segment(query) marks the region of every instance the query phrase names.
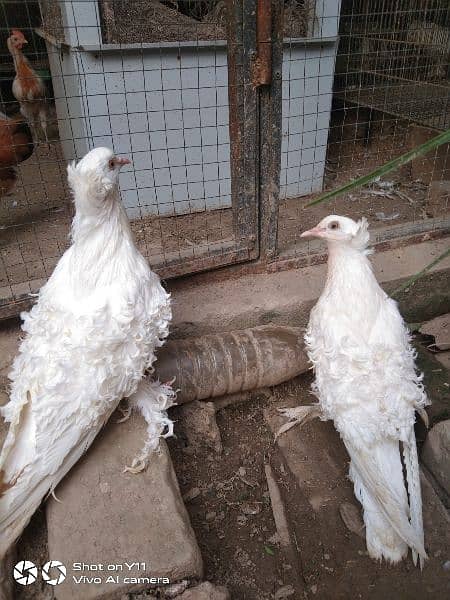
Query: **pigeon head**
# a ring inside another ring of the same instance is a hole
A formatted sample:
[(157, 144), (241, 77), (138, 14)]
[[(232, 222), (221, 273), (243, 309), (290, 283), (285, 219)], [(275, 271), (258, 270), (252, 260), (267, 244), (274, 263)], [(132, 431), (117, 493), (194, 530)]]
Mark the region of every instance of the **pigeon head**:
[(368, 225), (367, 221), (364, 217), (357, 222), (349, 218), (335, 215), (330, 215), (321, 220), (315, 227), (302, 233), (300, 237), (312, 237), (324, 239), (330, 244), (346, 245), (357, 249), (364, 250), (367, 246), (369, 240)]
[(119, 173), (122, 166), (131, 162), (128, 159), (115, 156), (112, 150), (108, 148), (99, 147), (92, 150), (81, 159), (75, 167), (78, 174), (84, 177), (99, 180), (107, 188), (111, 187), (118, 184)]
[(95, 148), (85, 155), (77, 164), (74, 162), (68, 166), (68, 181), (74, 195), (74, 199), (77, 210), (87, 214), (91, 214), (103, 209), (117, 197), (119, 173), (122, 166), (131, 162), (127, 159), (115, 156), (111, 149), (105, 148)]

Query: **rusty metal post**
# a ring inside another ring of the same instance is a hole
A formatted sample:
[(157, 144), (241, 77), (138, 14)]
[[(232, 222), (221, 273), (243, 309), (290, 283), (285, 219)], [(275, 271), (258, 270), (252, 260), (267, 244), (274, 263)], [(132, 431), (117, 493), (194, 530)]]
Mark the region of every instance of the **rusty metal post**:
[[(273, 260), (277, 253), (279, 200), (280, 186), (282, 128), (282, 75), (284, 20), (284, 2), (277, 0), (271, 0), (271, 19), (270, 44), (264, 44), (265, 52), (270, 51), (271, 76), (268, 84), (259, 88), (259, 173), (260, 259), (268, 261)], [(261, 4), (266, 4), (268, 0), (260, 0)]]
[(257, 5), (257, 55), (253, 67), (253, 73), (252, 77), (253, 85), (257, 87), (270, 84), (272, 77), (272, 0), (258, 0)]
[(257, 192), (258, 166), (257, 91), (252, 85), (251, 76), (253, 60), (256, 55), (256, 0), (227, 0), (227, 36), (228, 58), (229, 102), (231, 159), (231, 182), (233, 217), (233, 227), (237, 248), (247, 252), (247, 259), (258, 258), (258, 209)]

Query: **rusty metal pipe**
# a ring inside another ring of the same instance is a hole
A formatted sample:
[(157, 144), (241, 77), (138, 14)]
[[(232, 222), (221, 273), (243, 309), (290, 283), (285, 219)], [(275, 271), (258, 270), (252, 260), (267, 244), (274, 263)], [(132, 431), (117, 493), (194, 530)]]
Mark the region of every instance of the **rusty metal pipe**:
[(155, 376), (161, 381), (169, 381), (175, 377), (174, 387), (180, 390), (177, 395), (177, 403), (204, 399), (277, 385), (306, 371), (309, 367), (303, 343), (303, 330), (299, 328), (271, 325), (183, 340), (169, 340), (159, 351), (156, 363)]

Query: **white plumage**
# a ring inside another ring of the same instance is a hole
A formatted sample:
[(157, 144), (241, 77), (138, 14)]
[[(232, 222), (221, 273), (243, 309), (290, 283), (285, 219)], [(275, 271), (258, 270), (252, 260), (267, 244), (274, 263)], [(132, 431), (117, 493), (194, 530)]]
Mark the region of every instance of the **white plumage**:
[(150, 451), (156, 449), (166, 427), (168, 436), (173, 429), (165, 411), (172, 403), (173, 392), (169, 386), (141, 379), (155, 360), (155, 349), (163, 344), (171, 317), (170, 298), (134, 244), (127, 217), (121, 205), (118, 189), (118, 176), (121, 165), (129, 161), (115, 157), (109, 149), (97, 148), (88, 153), (79, 163), (68, 166), (68, 179), (74, 194), (76, 213), (72, 228), (72, 244), (62, 257), (49, 280), (41, 290), (37, 303), (29, 313), (23, 314), (25, 336), (10, 375), (12, 381), (10, 402), (1, 410), (10, 427), (0, 458), (0, 558), (19, 536), (43, 498), (51, 491), (87, 449), (123, 397), (129, 398), (130, 406), (141, 410), (148, 422), (148, 438), (138, 463), (145, 461)]
[[(295, 424), (319, 415), (322, 420), (332, 419), (344, 442), (350, 457), (350, 477), (354, 484), (355, 495), (363, 506), (367, 546), (370, 556), (395, 563), (405, 557), (410, 546), (415, 564), (419, 554), (421, 565), (425, 557), (420, 482), (414, 428), (415, 410), (421, 411), (428, 402), (414, 362), (415, 353), (410, 344), (409, 335), (396, 304), (378, 285), (367, 257), (369, 236), (365, 218), (357, 223), (345, 217), (328, 216), (315, 227), (301, 235), (323, 238), (327, 241), (329, 250), (328, 273), (324, 290), (312, 311), (305, 339), (309, 357), (314, 366), (315, 380), (312, 390), (319, 400), (319, 405), (282, 410), (292, 420), (279, 431), (285, 431)], [(400, 444), (403, 448), (403, 457), (407, 479), (407, 490), (404, 481), (400, 449)]]

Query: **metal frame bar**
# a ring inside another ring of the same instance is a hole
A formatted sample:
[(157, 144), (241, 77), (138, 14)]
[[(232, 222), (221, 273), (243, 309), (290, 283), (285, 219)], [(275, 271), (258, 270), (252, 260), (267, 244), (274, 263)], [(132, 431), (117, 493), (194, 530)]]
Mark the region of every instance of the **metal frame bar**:
[(166, 279), (258, 258), (259, 253), (258, 242), (257, 161), (257, 132), (254, 126), (257, 102), (257, 94), (251, 83), (251, 60), (257, 45), (255, 14), (257, 0), (227, 0), (228, 17), (227, 22), (227, 41), (229, 93), (230, 133), (230, 155), (233, 227), (235, 243), (233, 248), (223, 251), (211, 252), (206, 256), (188, 261), (184, 260), (167, 264), (156, 270)]
[(231, 183), (233, 210), (233, 228), (239, 251), (249, 250), (248, 259), (255, 259), (259, 256), (258, 239), (257, 169), (257, 132), (255, 127), (257, 106), (257, 92), (251, 84), (251, 61), (256, 52), (256, 22), (255, 18), (256, 0), (228, 0), (228, 58), (229, 80), (230, 133), (231, 155)]
[[(208, 248), (207, 254), (195, 256), (168, 258), (160, 265), (155, 265), (155, 269), (164, 278), (175, 277), (229, 265), (239, 262), (257, 259), (259, 254), (258, 239), (258, 152), (256, 119), (258, 91), (251, 84), (251, 59), (257, 48), (256, 27), (256, 16), (257, 0), (227, 0), (228, 6), (227, 40), (184, 42), (168, 42), (124, 45), (121, 51), (134, 51), (146, 48), (222, 47), (227, 46), (228, 58), (229, 101), (231, 144), (230, 160), (232, 188), (233, 240), (226, 240), (214, 248)], [(10, 298), (0, 301), (0, 319), (17, 313), (18, 303), (23, 305), (23, 299), (12, 294)], [(103, 44), (99, 46), (84, 47), (80, 46), (71, 48), (94, 51), (101, 54), (113, 50), (117, 52), (118, 44)], [(38, 34), (47, 40), (51, 39), (57, 52), (63, 51), (71, 46), (65, 43), (61, 43), (40, 28)]]
[(259, 159), (259, 185), (260, 256), (262, 260), (272, 259), (277, 255), (278, 214), (280, 191), (281, 152), (282, 132), (282, 72), (283, 50), (283, 29), (284, 3), (272, 0), (271, 47), (271, 62), (272, 72), (269, 85), (259, 89)]

